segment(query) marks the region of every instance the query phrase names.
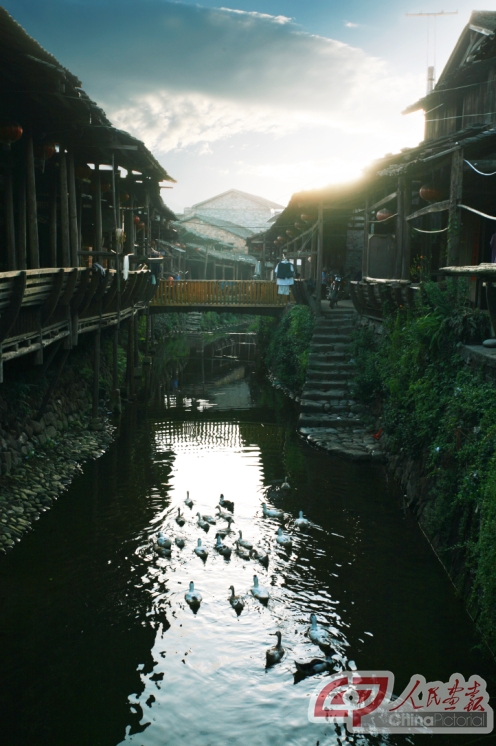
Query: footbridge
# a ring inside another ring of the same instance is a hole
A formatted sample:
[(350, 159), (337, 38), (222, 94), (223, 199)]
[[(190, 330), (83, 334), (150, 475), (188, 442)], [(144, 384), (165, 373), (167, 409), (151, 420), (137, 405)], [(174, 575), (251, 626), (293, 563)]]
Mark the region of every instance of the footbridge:
[(175, 312), (206, 311), (228, 312), (241, 314), (246, 313), (258, 315), (278, 315), (283, 311), (289, 301), (293, 299), (292, 295), (278, 295), (276, 282), (258, 280), (159, 280), (158, 288), (150, 304), (151, 313)]

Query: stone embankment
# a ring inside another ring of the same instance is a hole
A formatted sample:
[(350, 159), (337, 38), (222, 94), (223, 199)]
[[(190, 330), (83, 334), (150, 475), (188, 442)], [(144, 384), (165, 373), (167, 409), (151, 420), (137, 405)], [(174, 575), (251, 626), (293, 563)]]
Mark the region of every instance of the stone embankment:
[(351, 335), (357, 320), (357, 313), (350, 307), (328, 309), (316, 322), (310, 347), (306, 380), (300, 402), (299, 431), (310, 443), (331, 453), (357, 461), (384, 461), (385, 457), (380, 442), (373, 437), (373, 429), (364, 419), (367, 408), (353, 399), (352, 386), (355, 368), (351, 355)]

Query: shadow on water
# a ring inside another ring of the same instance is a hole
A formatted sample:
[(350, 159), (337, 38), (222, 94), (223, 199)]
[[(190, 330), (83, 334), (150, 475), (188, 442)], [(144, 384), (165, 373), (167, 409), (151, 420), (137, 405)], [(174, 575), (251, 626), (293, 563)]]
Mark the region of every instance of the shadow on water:
[[(401, 511), (379, 468), (353, 465), (311, 449), (299, 440), (295, 430), (297, 412), (290, 401), (258, 380), (252, 369), (253, 349), (246, 346), (198, 350), (167, 382), (150, 387), (148, 404), (128, 409), (120, 424), (118, 439), (103, 457), (87, 465), (66, 494), (12, 553), (0, 562), (1, 706), (1, 742), (7, 746), (109, 746), (134, 742), (137, 746), (239, 744), (341, 744), (470, 743), (477, 737), (347, 736), (342, 727), (310, 725), (307, 720), (308, 698), (327, 674), (295, 679), (295, 662), (323, 656), (305, 635), (311, 611), (332, 630), (334, 652), (345, 662), (354, 661), (359, 669), (393, 670), (399, 695), (415, 672), (431, 680), (447, 680), (454, 671), (494, 679), (494, 666), (476, 647), (477, 636), (442, 569), (410, 515)], [(270, 553), (268, 570), (255, 560), (225, 559), (213, 552), (215, 525), (206, 534), (196, 525), (196, 512), (213, 515), (220, 493), (235, 502), (233, 532), (224, 541), (231, 546), (238, 533)], [(159, 557), (152, 545), (159, 529), (186, 538), (184, 550), (173, 546), (171, 558)], [(286, 652), (280, 664), (266, 670), (265, 653), (279, 629)], [(204, 598), (196, 615), (185, 603), (184, 594), (191, 579)], [(265, 608), (249, 592), (255, 572), (272, 597)], [(306, 533), (298, 530), (292, 520), (301, 509), (317, 525)], [(294, 540), (289, 552), (277, 546), (274, 535), (281, 524)], [(231, 583), (246, 605), (239, 617), (227, 602)], [(287, 513), (284, 522), (262, 516), (262, 501)], [(291, 490), (266, 492), (268, 484), (289, 475)], [(205, 564), (192, 552), (199, 536), (210, 552)], [(181, 529), (174, 520), (179, 505), (188, 520)], [(187, 489), (195, 503), (191, 510), (184, 505)]]

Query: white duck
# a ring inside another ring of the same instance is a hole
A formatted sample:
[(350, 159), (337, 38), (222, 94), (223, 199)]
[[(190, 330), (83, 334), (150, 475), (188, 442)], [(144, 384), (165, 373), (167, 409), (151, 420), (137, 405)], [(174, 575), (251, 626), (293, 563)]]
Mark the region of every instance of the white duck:
[(154, 548), (157, 553), (158, 554), (163, 557), (170, 557), (172, 553), (172, 551), (171, 547), (165, 547), (161, 546), (156, 543), (155, 542)]
[(231, 515), (222, 511), (219, 505), (216, 506), (216, 510), (218, 513), (218, 515), (216, 515), (217, 520), (218, 519), (226, 520), (226, 521), (230, 519), (231, 521), (233, 520)]
[(284, 481), (281, 485), (281, 490), (288, 490), (290, 489), (290, 485), (287, 480), (288, 480), (288, 476), (285, 476)]
[(312, 642), (320, 647), (327, 648), (330, 644), (330, 637), (328, 632), (322, 627), (317, 624), (317, 617), (313, 612), (310, 616), (311, 625), (307, 632), (308, 637)]
[(232, 512), (234, 512), (234, 502), (225, 499), (223, 494), (221, 494), (219, 499), (219, 503), (222, 508), (226, 508), (228, 510)]
[(285, 649), (281, 646), (281, 638), (282, 636), (280, 630), (274, 633), (278, 638), (277, 644), (266, 651), (266, 663), (267, 667), (271, 666), (281, 661), (285, 653)]
[(266, 605), (270, 597), (269, 591), (264, 587), (259, 585), (258, 578), (255, 574), (253, 577), (253, 582), (254, 584), (251, 590), (252, 595), (260, 601)]
[(231, 596), (229, 597), (229, 601), (232, 607), (239, 616), (244, 607), (244, 603), (241, 597), (235, 595), (235, 591), (234, 586), (231, 585), (229, 589), (231, 592)]
[(184, 501), (187, 507), (192, 508), (193, 504), (194, 504), (189, 495), (189, 491), (187, 491), (187, 497), (185, 501)]
[(209, 531), (210, 525), (207, 521), (203, 520), (199, 512), (197, 513), (198, 519), (197, 523), (200, 528), (201, 528), (207, 532)]
[(184, 526), (185, 522), (185, 519), (183, 515), (181, 515), (181, 511), (179, 507), (178, 508), (178, 513), (175, 519), (177, 523), (180, 527)]
[(202, 540), (199, 538), (197, 541), (197, 545), (194, 549), (195, 554), (205, 561), (207, 559), (208, 555), (208, 550), (203, 546), (202, 545)]
[(175, 543), (178, 548), (184, 548), (185, 544), (185, 539), (182, 537), (175, 537)]
[(202, 601), (202, 596), (200, 592), (194, 589), (194, 583), (192, 580), (189, 585), (189, 591), (185, 593), (184, 597), (187, 603), (193, 608), (198, 608)]
[(237, 540), (237, 543), (242, 547), (246, 549), (250, 550), (253, 548), (253, 544), (250, 542), (242, 538), (242, 532), (240, 529), (239, 534), (239, 540)]
[(203, 520), (212, 525), (216, 525), (216, 521), (212, 516), (208, 515), (203, 515), (201, 516)]
[(304, 517), (303, 512), (304, 511), (299, 511), (299, 517), (294, 521), (295, 525), (299, 528), (307, 528), (311, 526), (312, 525), (310, 521)]
[(232, 551), (231, 547), (224, 545), (221, 540), (221, 538), (218, 533), (216, 536), (216, 543), (214, 546), (214, 548), (218, 553), (227, 558), (231, 556)]
[(266, 503), (262, 503), (263, 515), (266, 517), (283, 518), (285, 513), (281, 510), (277, 509), (269, 509), (266, 507)]
[(246, 560), (250, 560), (250, 554), (247, 550), (240, 546), (238, 541), (235, 542), (237, 548), (236, 549), (236, 553), (241, 559)]
[(172, 540), (161, 531), (160, 531), (157, 536), (157, 542), (156, 540), (157, 545), (163, 548), (171, 548), (172, 544)]
[(292, 538), (287, 534), (283, 533), (283, 529), (279, 527), (276, 539), (277, 543), (286, 548), (291, 548), (292, 544)]
[(334, 662), (328, 655), (325, 659), (313, 659), (308, 662), (299, 662), (295, 661), (296, 667), (299, 673), (309, 676), (329, 670), (333, 666)]

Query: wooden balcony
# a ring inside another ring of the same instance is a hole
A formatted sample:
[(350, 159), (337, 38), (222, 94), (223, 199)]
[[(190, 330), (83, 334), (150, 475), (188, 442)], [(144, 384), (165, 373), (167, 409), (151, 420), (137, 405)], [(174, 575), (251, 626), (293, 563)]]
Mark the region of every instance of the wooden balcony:
[(260, 313), (283, 310), (292, 296), (278, 295), (276, 282), (256, 280), (204, 280), (186, 281), (160, 280), (157, 290), (150, 304), (150, 309), (156, 313), (170, 311), (207, 310)]

